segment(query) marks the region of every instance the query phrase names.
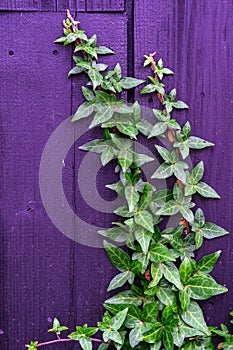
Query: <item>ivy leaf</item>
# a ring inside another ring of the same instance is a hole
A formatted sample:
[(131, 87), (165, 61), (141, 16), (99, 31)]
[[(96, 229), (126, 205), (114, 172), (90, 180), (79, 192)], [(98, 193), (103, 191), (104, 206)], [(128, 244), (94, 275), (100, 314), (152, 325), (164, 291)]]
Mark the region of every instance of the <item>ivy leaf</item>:
[(171, 200), (167, 202), (166, 202), (163, 207), (159, 210), (158, 210), (156, 214), (159, 215), (169, 215), (169, 216), (177, 214), (179, 211), (179, 209), (176, 202), (177, 201)]
[(90, 327), (86, 326), (88, 325), (86, 323), (83, 327), (79, 326), (76, 326), (76, 331), (68, 335), (68, 338), (79, 341), (80, 340), (83, 338), (89, 338), (97, 332), (98, 328)]
[(93, 85), (93, 89), (95, 90), (99, 85), (101, 85), (103, 77), (102, 76), (99, 72), (100, 71), (98, 71), (94, 69), (89, 69), (87, 74), (88, 74), (89, 77)]
[(188, 291), (184, 289), (184, 290), (179, 291), (179, 298), (181, 305), (181, 307), (183, 311), (187, 311), (188, 308), (190, 304), (190, 299)]
[(173, 337), (171, 333), (172, 332), (170, 332), (165, 329), (163, 333), (163, 343), (165, 347), (166, 350), (174, 350), (174, 346)]
[(126, 172), (129, 167), (130, 167), (133, 162), (133, 152), (132, 154), (131, 150), (125, 149), (121, 151), (120, 151), (118, 155), (118, 160), (120, 165), (121, 165), (123, 172)]
[(128, 310), (128, 308), (125, 308), (125, 309), (117, 313), (112, 319), (111, 324), (112, 328), (114, 331), (118, 331), (120, 329), (124, 322), (126, 318)]
[(125, 195), (129, 208), (129, 212), (132, 212), (137, 204), (139, 200), (140, 197), (137, 191), (133, 185), (127, 185), (125, 188)]
[(145, 82), (145, 80), (142, 80), (130, 77), (126, 77), (122, 79), (121, 79), (119, 83), (121, 87), (121, 88), (126, 89), (131, 89), (136, 87), (141, 84)]
[(140, 92), (140, 94), (144, 94), (151, 93), (155, 91), (156, 91), (156, 86), (152, 84), (149, 84), (145, 86)]
[(169, 177), (173, 175), (173, 172), (174, 168), (172, 164), (167, 163), (163, 163), (152, 175), (151, 178), (164, 179)]
[(154, 158), (151, 157), (144, 154), (134, 153), (134, 163), (139, 167), (140, 167), (145, 164), (149, 162), (154, 161)]
[(161, 135), (162, 134), (167, 130), (167, 124), (164, 122), (157, 122), (159, 123), (155, 124), (148, 137), (149, 138)]
[(174, 263), (170, 262), (164, 262), (162, 265), (162, 269), (165, 279), (176, 286), (177, 288), (181, 290), (183, 289), (183, 285), (181, 284), (179, 272), (177, 268)]
[(190, 326), (195, 328), (198, 330), (199, 330), (206, 335), (209, 336), (210, 334), (209, 330), (205, 322), (202, 311), (198, 304), (194, 301), (192, 301), (191, 300), (190, 305), (186, 311), (181, 313), (181, 316), (184, 322)]
[(159, 153), (162, 158), (163, 158), (165, 162), (170, 163), (172, 163), (172, 158), (171, 153), (164, 147), (160, 147), (162, 146), (155, 145), (155, 147)]
[(149, 250), (148, 256), (150, 260), (157, 263), (167, 261), (175, 261), (168, 248), (164, 245), (160, 243), (155, 243), (157, 244), (151, 244)]
[(127, 228), (127, 226), (119, 227), (115, 226), (107, 230), (99, 230), (98, 232), (99, 234), (116, 242), (121, 243), (126, 242), (129, 237), (131, 233), (130, 232)]
[(97, 54), (101, 55), (114, 54), (114, 51), (104, 46), (100, 46), (96, 47), (96, 50)]
[(196, 165), (192, 171), (192, 175), (193, 183), (196, 184), (202, 179), (204, 172), (204, 164), (202, 160), (201, 162), (200, 162)]
[(103, 343), (99, 345), (101, 346), (98, 347), (98, 350), (107, 350), (110, 344)]
[(105, 151), (107, 146), (105, 141), (101, 139), (97, 139), (89, 142), (79, 147), (79, 149), (86, 151), (89, 151), (97, 153), (103, 153), (101, 152)]
[(196, 191), (204, 197), (211, 198), (215, 198), (219, 199), (220, 197), (216, 191), (208, 185), (207, 184), (203, 182), (199, 182), (196, 187)]
[(141, 121), (137, 122), (137, 125), (136, 126), (139, 132), (145, 136), (148, 136), (150, 134), (152, 127), (153, 127), (151, 123), (146, 120), (140, 120)]
[(90, 338), (81, 338), (79, 341), (80, 344), (83, 350), (92, 350), (92, 342)]
[(37, 348), (38, 341), (34, 341), (36, 342), (30, 342), (29, 347), (28, 345), (28, 350), (36, 350)]
[(73, 75), (82, 73), (83, 72), (83, 68), (77, 66), (73, 68), (69, 71), (68, 75), (68, 79), (69, 78)]
[(104, 242), (104, 246), (109, 258), (111, 262), (118, 270), (122, 272), (130, 269), (131, 266), (130, 259), (129, 255), (120, 248), (113, 245), (112, 244), (105, 241)]
[(161, 340), (163, 332), (162, 324), (159, 322), (157, 322), (149, 331), (144, 333), (140, 340), (143, 341), (150, 343), (156, 343)]
[(194, 149), (202, 149), (207, 147), (214, 146), (214, 143), (209, 142), (198, 137), (192, 136), (190, 136), (187, 141), (187, 144), (189, 148)]
[(212, 271), (216, 263), (220, 256), (221, 252), (221, 250), (220, 250), (213, 253), (205, 256), (201, 259), (200, 259), (197, 265), (197, 269), (203, 273), (208, 273)]
[(153, 324), (157, 322), (157, 319), (159, 311), (159, 304), (158, 302), (155, 302), (148, 304), (144, 306), (142, 316), (143, 321), (148, 322)]
[(95, 115), (92, 122), (91, 123), (89, 127), (90, 128), (92, 128), (107, 121), (112, 118), (114, 112), (113, 111), (111, 107), (111, 105), (105, 105), (104, 107), (103, 105)]
[(110, 162), (114, 157), (115, 159), (115, 152), (114, 148), (109, 145), (102, 153), (101, 156), (101, 161), (103, 166), (104, 166)]
[(139, 243), (141, 247), (143, 252), (146, 254), (148, 250), (149, 245), (153, 235), (153, 233), (149, 231), (142, 227), (138, 227), (134, 232), (135, 237), (138, 242)]
[(83, 86), (82, 87), (82, 92), (84, 96), (87, 101), (91, 101), (95, 100), (95, 96), (92, 90), (89, 89)]
[(173, 102), (173, 107), (177, 109), (189, 109), (189, 106), (185, 103), (182, 101), (177, 101)]
[(119, 292), (119, 293), (110, 298), (105, 301), (105, 303), (110, 304), (130, 304), (138, 306), (142, 304), (142, 297), (130, 290), (126, 290), (126, 291)]
[(134, 218), (136, 223), (137, 224), (141, 226), (147, 230), (153, 233), (154, 231), (153, 217), (152, 216), (147, 210), (141, 210), (137, 211)]
[(187, 284), (187, 282), (192, 274), (193, 272), (193, 266), (191, 261), (189, 257), (185, 257), (181, 264), (179, 268), (179, 272), (181, 281), (183, 284)]
[(190, 295), (193, 299), (201, 300), (205, 300), (208, 299), (213, 296), (224, 293), (228, 291), (227, 288), (224, 287), (218, 284), (213, 278), (209, 276), (204, 274), (199, 274), (201, 275), (193, 276), (188, 282), (188, 288)]
[(108, 292), (113, 290), (122, 286), (128, 281), (131, 276), (129, 275), (133, 275), (134, 278), (134, 274), (133, 274), (129, 271), (125, 271), (115, 276), (111, 281), (107, 290)]
[(161, 268), (161, 267), (160, 263), (152, 263), (151, 266), (151, 272), (152, 280), (149, 285), (148, 287), (151, 288), (155, 286), (157, 286), (163, 275)]
[(53, 324), (52, 328), (47, 331), (49, 332), (53, 332), (59, 335), (61, 332), (62, 331), (69, 329), (65, 326), (61, 326), (60, 323), (57, 318), (54, 318), (53, 320)]
[(94, 109), (93, 106), (93, 104), (87, 101), (80, 105), (79, 107), (75, 113), (71, 120), (72, 122), (76, 121), (80, 119), (89, 117), (92, 113)]
[(130, 331), (129, 335), (129, 339), (130, 345), (132, 348), (139, 344), (140, 343), (140, 339), (144, 332), (145, 333), (149, 329), (152, 327), (149, 324), (145, 323), (137, 323), (134, 328)]
[(157, 291), (156, 290), (156, 295), (157, 297), (160, 301), (162, 303), (165, 305), (172, 305), (174, 301), (175, 296), (173, 291), (172, 291), (170, 286), (165, 284), (161, 284), (161, 282)]
[(210, 239), (215, 238), (228, 234), (229, 232), (213, 223), (208, 222), (207, 221), (201, 229), (202, 234), (204, 238)]

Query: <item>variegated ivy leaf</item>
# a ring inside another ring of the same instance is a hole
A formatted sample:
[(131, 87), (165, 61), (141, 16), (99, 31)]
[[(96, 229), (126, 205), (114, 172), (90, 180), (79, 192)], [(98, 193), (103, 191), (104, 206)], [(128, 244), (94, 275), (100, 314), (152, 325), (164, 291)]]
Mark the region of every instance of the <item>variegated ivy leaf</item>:
[(186, 256), (191, 257), (195, 256), (194, 255), (194, 250), (196, 250), (194, 236), (192, 233), (183, 238), (182, 236), (183, 232), (183, 225), (180, 225), (174, 230), (170, 233), (169, 234), (165, 233), (165, 235), (163, 232), (162, 237), (163, 237), (167, 239), (167, 243), (171, 244), (171, 245), (174, 249), (174, 255), (175, 253), (177, 257), (181, 256), (179, 257), (185, 258)]
[(205, 183), (199, 181), (202, 179), (204, 172), (204, 165), (202, 161), (198, 163), (191, 173), (187, 172), (186, 174), (186, 178), (185, 195), (191, 195), (197, 192), (204, 197), (211, 198), (220, 198), (220, 197), (215, 190)]
[(113, 265), (121, 272), (130, 270), (131, 266), (130, 258), (128, 254), (120, 248), (113, 245), (112, 244), (105, 241), (104, 242), (104, 246), (110, 260)]
[(194, 270), (194, 267), (192, 261), (189, 257), (185, 257), (181, 264), (180, 263), (179, 272), (181, 281), (183, 284), (187, 284), (187, 282), (192, 274)]
[[(174, 257), (173, 256), (170, 252), (168, 248), (164, 245), (160, 243), (151, 243), (150, 248), (149, 246), (148, 256), (151, 261), (154, 262), (158, 263), (166, 261), (175, 261)], [(162, 266), (161, 269), (162, 270), (163, 270)]]
[(72, 118), (72, 122), (76, 121), (80, 119), (89, 117), (92, 114), (94, 110), (93, 103), (91, 102), (87, 101), (85, 102), (79, 106), (77, 110)]
[(164, 276), (166, 280), (173, 284), (180, 290), (184, 289), (183, 288), (183, 286), (180, 280), (180, 277), (179, 272), (175, 264), (170, 261), (168, 261), (162, 263), (162, 271)]
[(154, 224), (152, 215), (146, 210), (137, 210), (135, 215), (134, 218), (136, 224), (143, 227), (144, 228), (149, 231), (153, 233), (154, 231)]
[(196, 211), (194, 220), (195, 221), (191, 222), (192, 230), (197, 234), (201, 234), (204, 238), (209, 239), (220, 237), (229, 233), (229, 232), (224, 229), (221, 227), (216, 225), (216, 224), (208, 222), (205, 222), (203, 211), (200, 208)]
[(141, 84), (145, 82), (145, 80), (142, 80), (130, 77), (126, 77), (122, 79), (121, 79), (119, 83), (121, 87), (121, 88), (126, 89), (131, 89), (136, 87)]
[(134, 232), (135, 237), (138, 242), (140, 245), (142, 249), (143, 253), (147, 253), (149, 245), (153, 235), (153, 233), (147, 230), (141, 226), (138, 226), (138, 227)]
[(149, 138), (162, 135), (167, 129), (168, 127), (174, 129), (181, 129), (181, 128), (178, 122), (174, 119), (170, 119), (170, 115), (168, 114), (164, 114), (163, 111), (155, 109), (153, 109), (155, 116), (158, 120), (159, 122), (153, 126), (153, 128), (150, 133), (148, 137)]
[(176, 89), (174, 89), (167, 95), (168, 94), (164, 94), (164, 100), (163, 104), (166, 108), (167, 113), (169, 113), (171, 112), (173, 108), (180, 109), (189, 109), (188, 105), (182, 101), (176, 100)]
[(105, 301), (105, 303), (110, 304), (132, 304), (138, 306), (142, 304), (143, 300), (142, 301), (142, 296), (139, 295), (130, 290), (126, 290), (126, 291), (119, 292), (119, 293), (110, 298)]
[(152, 327), (152, 325), (144, 322), (139, 322), (139, 323), (135, 325), (135, 326), (129, 333), (129, 339), (130, 345), (132, 348), (139, 344), (140, 343), (140, 339), (144, 333), (151, 329)]
[(144, 94), (151, 93), (156, 91), (161, 94), (163, 95), (165, 92), (164, 88), (164, 84), (163, 84), (159, 82), (154, 78), (150, 76), (147, 77), (151, 80), (151, 83), (145, 86), (140, 92), (140, 94)]
[(181, 313), (181, 316), (184, 322), (188, 325), (195, 328), (203, 333), (208, 336), (210, 335), (210, 333), (205, 321), (203, 315), (202, 311), (200, 307), (195, 301), (191, 301), (189, 306), (187, 310)]
[(128, 270), (129, 271), (125, 271), (117, 275), (111, 280), (109, 285), (107, 291), (111, 291), (118, 288), (123, 286), (126, 282), (129, 282), (131, 284), (134, 282), (135, 274)]
[(140, 196), (136, 189), (134, 185), (128, 184), (125, 188), (125, 197), (127, 201), (129, 209), (129, 212), (132, 212), (135, 208), (138, 203)]
[(177, 178), (183, 182), (187, 181), (186, 180), (186, 177), (185, 170), (188, 169), (188, 165), (186, 163), (179, 161), (178, 155), (176, 151), (169, 152), (166, 148), (155, 145), (156, 149), (157, 149), (161, 156), (165, 161), (157, 170), (153, 173), (152, 178), (164, 179), (169, 177), (173, 175), (174, 174)]
[(174, 215), (180, 212), (181, 214), (187, 221), (191, 222), (195, 219), (194, 218), (192, 211), (190, 210), (195, 204), (191, 202), (191, 196), (185, 197), (182, 189), (179, 188), (178, 184), (174, 184), (173, 192), (174, 200), (171, 200), (165, 203), (163, 207), (156, 212), (157, 215), (167, 215), (169, 216)]
[(214, 144), (203, 139), (195, 136), (190, 136), (191, 131), (191, 127), (188, 121), (183, 127), (182, 129), (176, 132), (176, 140), (173, 144), (174, 147), (179, 148), (181, 154), (183, 159), (187, 158), (190, 149), (202, 149), (207, 147), (214, 146)]
[(189, 292), (191, 298), (198, 300), (204, 300), (208, 299), (213, 296), (224, 293), (228, 291), (228, 289), (223, 286), (219, 285), (213, 278), (208, 275), (204, 274), (200, 274), (190, 278), (187, 283), (188, 288)]
[(187, 311), (188, 308), (190, 304), (190, 298), (188, 290), (184, 289), (184, 290), (179, 291), (179, 298), (182, 311)]
[(98, 328), (90, 327), (86, 326), (88, 325), (86, 323), (83, 327), (79, 326), (76, 326), (76, 331), (68, 335), (69, 338), (71, 339), (80, 341), (80, 340), (85, 338), (86, 339), (90, 339), (91, 336), (95, 334), (98, 330)]
[(220, 250), (205, 256), (200, 259), (197, 264), (197, 270), (201, 272), (202, 273), (210, 273), (213, 269), (216, 263), (220, 256), (221, 252), (221, 250)]
[(174, 72), (167, 68), (164, 68), (163, 65), (163, 61), (164, 60), (160, 59), (159, 60), (155, 66), (154, 73), (158, 76), (161, 81), (163, 77), (163, 75), (173, 75), (174, 73)]

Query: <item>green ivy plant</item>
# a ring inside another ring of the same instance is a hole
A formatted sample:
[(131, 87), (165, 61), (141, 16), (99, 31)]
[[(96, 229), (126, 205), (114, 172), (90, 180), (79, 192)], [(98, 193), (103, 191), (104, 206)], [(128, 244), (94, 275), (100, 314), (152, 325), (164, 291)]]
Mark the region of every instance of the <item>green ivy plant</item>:
[[(187, 350), (213, 349), (212, 336), (217, 334), (226, 340), (220, 345), (223, 349), (232, 349), (233, 340), (226, 326), (222, 325), (220, 330), (207, 326), (198, 300), (204, 300), (227, 291), (225, 287), (217, 283), (210, 274), (220, 256), (221, 250), (205, 256), (199, 260), (195, 260), (195, 251), (201, 247), (204, 239), (211, 239), (226, 235), (227, 231), (213, 223), (207, 222), (202, 209), (192, 210), (195, 205), (191, 197), (195, 193), (208, 198), (220, 198), (215, 190), (202, 181), (204, 174), (204, 165), (201, 161), (190, 171), (187, 160), (190, 150), (197, 150), (212, 146), (212, 143), (192, 135), (189, 121), (182, 126), (172, 115), (173, 110), (188, 109), (187, 104), (177, 98), (175, 89), (167, 93), (162, 82), (164, 77), (174, 73), (169, 69), (164, 67), (162, 59), (155, 61), (154, 54), (146, 55), (144, 66), (150, 66), (152, 74), (149, 78), (149, 83), (141, 90), (141, 94), (155, 94), (161, 104), (161, 109), (153, 109), (155, 120), (154, 125), (142, 118), (141, 107), (137, 101), (131, 106), (118, 96), (122, 91), (134, 88), (144, 83), (144, 80), (122, 76), (121, 66), (117, 64), (114, 69), (109, 70), (107, 65), (99, 62), (99, 56), (114, 53), (109, 48), (97, 45), (97, 35), (88, 38), (85, 31), (78, 29), (79, 22), (74, 20), (68, 10), (67, 18), (64, 22), (64, 35), (55, 41), (64, 45), (73, 44), (75, 67), (69, 72), (68, 76), (84, 73), (89, 77), (88, 85), (81, 88), (86, 101), (79, 106), (72, 119), (73, 123), (82, 118), (90, 118), (90, 128), (98, 126), (103, 129), (103, 138), (93, 140), (80, 147), (81, 150), (99, 153), (103, 166), (115, 159), (119, 160), (115, 170), (119, 175), (119, 182), (106, 186), (125, 198), (125, 204), (114, 211), (120, 218), (110, 229), (98, 231), (105, 238), (104, 247), (111, 262), (119, 272), (109, 283), (108, 292), (124, 286), (124, 290), (118, 291), (104, 302), (105, 312), (97, 327), (77, 326), (76, 330), (61, 338), (61, 334), (69, 328), (61, 325), (55, 317), (52, 328), (48, 331), (55, 333), (56, 339), (42, 343), (35, 341), (25, 346), (32, 350), (55, 343), (78, 341), (83, 350), (91, 350), (93, 342), (100, 343), (98, 349), (105, 350), (109, 348), (144, 350), (174, 349)], [(170, 148), (162, 147), (156, 143), (154, 151), (161, 157), (162, 163), (151, 176), (159, 180), (170, 178), (174, 179), (172, 189), (157, 191), (148, 180), (144, 182), (140, 167), (146, 163), (155, 160), (147, 155), (137, 153), (134, 148), (134, 141), (139, 133), (157, 142), (157, 135), (169, 139)], [(181, 213), (182, 221), (178, 220), (176, 226), (161, 230), (160, 223), (164, 216), (172, 216)], [(103, 338), (93, 337), (100, 329)], [(127, 250), (120, 248), (119, 244), (126, 244)]]

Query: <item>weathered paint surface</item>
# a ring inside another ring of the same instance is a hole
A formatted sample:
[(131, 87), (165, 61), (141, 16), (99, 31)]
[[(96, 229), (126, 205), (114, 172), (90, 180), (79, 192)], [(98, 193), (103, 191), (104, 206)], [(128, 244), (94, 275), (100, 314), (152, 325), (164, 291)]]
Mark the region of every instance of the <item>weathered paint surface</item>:
[[(182, 1), (163, 0), (153, 1), (146, 0), (126, 1), (77, 1), (73, 0), (41, 1), (14, 1), (1, 2), (1, 96), (0, 106), (1, 128), (1, 255), (0, 327), (5, 332), (0, 337), (0, 348), (6, 350), (20, 350), (29, 339), (50, 339), (46, 332), (51, 317), (56, 316), (71, 327), (78, 323), (86, 322), (93, 326), (103, 313), (101, 305), (107, 297), (106, 288), (115, 271), (111, 266), (103, 250), (84, 246), (74, 242), (58, 231), (50, 221), (41, 201), (39, 186), (39, 163), (45, 144), (58, 125), (74, 112), (81, 100), (80, 88), (84, 78), (68, 80), (66, 76), (72, 65), (69, 49), (54, 44), (53, 40), (61, 35), (61, 23), (64, 16), (63, 10), (67, 7), (81, 12), (78, 16), (88, 34), (97, 33), (101, 45), (108, 45), (116, 51), (116, 55), (105, 60), (112, 66), (117, 62), (121, 63), (125, 74), (135, 72), (135, 77), (144, 78), (150, 72), (142, 68), (143, 55), (154, 51), (163, 58), (166, 65), (175, 71), (175, 78), (167, 78), (168, 87), (177, 87), (178, 97), (190, 104), (190, 111), (179, 113), (179, 120), (183, 123), (188, 119), (192, 125), (193, 133), (216, 143), (216, 147), (193, 154), (193, 163), (204, 158), (206, 166), (205, 180), (218, 190), (222, 198), (219, 202), (196, 199), (204, 209), (207, 219), (223, 226), (230, 231), (232, 226), (233, 191), (232, 91), (233, 72), (232, 65), (232, 17), (233, 9), (232, 0)], [(227, 313), (233, 306), (233, 290), (231, 272), (233, 264), (232, 235), (206, 244), (198, 256), (222, 248), (223, 253), (220, 261), (213, 272), (218, 281), (227, 285), (230, 291), (227, 295), (214, 298), (204, 304), (206, 315), (210, 324), (217, 324), (228, 320)], [(65, 161), (63, 176), (64, 189), (70, 204), (84, 221), (106, 227), (110, 224), (111, 216), (97, 210), (83, 200), (78, 188), (79, 170), (82, 154), (76, 147), (71, 149)], [(106, 201), (114, 199), (104, 185), (112, 182), (111, 167), (107, 167), (107, 175), (100, 169), (97, 178), (97, 190)], [(76, 143), (80, 144), (97, 136), (96, 131), (87, 131)], [(140, 97), (136, 90), (135, 97), (145, 105), (153, 108), (153, 101), (147, 97)], [(66, 349), (74, 349), (73, 344)]]

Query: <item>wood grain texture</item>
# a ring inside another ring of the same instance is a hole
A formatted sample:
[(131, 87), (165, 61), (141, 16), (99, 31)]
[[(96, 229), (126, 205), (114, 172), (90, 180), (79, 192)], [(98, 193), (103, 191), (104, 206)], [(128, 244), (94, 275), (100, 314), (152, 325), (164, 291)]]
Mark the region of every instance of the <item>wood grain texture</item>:
[(86, 10), (88, 11), (97, 12), (101, 11), (102, 12), (117, 12), (121, 11), (120, 12), (125, 10), (125, 1), (123, 0), (86, 0)]
[(56, 11), (56, 0), (8, 0), (4, 0), (0, 2), (0, 10), (11, 11)]
[[(87, 323), (94, 326), (103, 313), (102, 304), (108, 296), (106, 292), (109, 281), (115, 273), (103, 249), (88, 247), (74, 242), (63, 235), (51, 223), (41, 201), (39, 185), (39, 169), (40, 159), (47, 140), (56, 128), (64, 119), (68, 118), (82, 100), (81, 89), (83, 78), (67, 79), (67, 74), (71, 67), (71, 50), (52, 43), (62, 32), (61, 26), (64, 13), (6, 13), (1, 16), (3, 28), (7, 28), (10, 20), (13, 24), (9, 31), (10, 41), (2, 38), (2, 62), (1, 66), (2, 90), (0, 107), (1, 123), (1, 154), (4, 161), (1, 165), (1, 266), (0, 327), (5, 332), (0, 338), (0, 348), (6, 350), (19, 350), (31, 339), (47, 340), (53, 338), (47, 332), (52, 317), (57, 316), (72, 329), (78, 324)], [(108, 45), (119, 54), (115, 57), (103, 58), (106, 63), (109, 59), (111, 68), (119, 61), (126, 75), (126, 68), (127, 37), (120, 41), (116, 38), (122, 37), (126, 31), (126, 16), (110, 14), (81, 14), (79, 19), (89, 35), (97, 33), (100, 45)], [(89, 206), (81, 206), (86, 202), (82, 198), (78, 186), (84, 186), (78, 182), (80, 155), (76, 148), (72, 148), (64, 161), (63, 182), (64, 190), (70, 204), (83, 221), (95, 225), (107, 227), (113, 218)], [(101, 169), (97, 179), (100, 193), (105, 197), (106, 208), (109, 202), (104, 192), (104, 184), (112, 182), (112, 169), (109, 167), (108, 178), (101, 176)], [(103, 30), (102, 21), (110, 26), (115, 19), (118, 23), (118, 27), (111, 38)], [(88, 137), (96, 138), (96, 129), (78, 139), (77, 144), (85, 143)], [(74, 349), (74, 345), (68, 345), (65, 349)], [(28, 29), (25, 35), (25, 21)], [(33, 42), (30, 38), (33, 29)]]
[(57, 11), (66, 11), (64, 10), (69, 9), (71, 11), (85, 11), (86, 9), (86, 0), (57, 0)]
[[(70, 97), (71, 83), (66, 78), (66, 73), (70, 63), (70, 51), (53, 43), (54, 39), (61, 33), (60, 25), (63, 18), (63, 14), (24, 13), (2, 14), (1, 21), (3, 28), (7, 28), (11, 41), (2, 37), (1, 73), (2, 81), (0, 114), (1, 118), (1, 152), (3, 160), (1, 176), (1, 242), (3, 253), (1, 270), (1, 327), (5, 333), (0, 338), (0, 349), (22, 349), (25, 343), (32, 339), (46, 337), (49, 320), (55, 316), (62, 316), (63, 322), (70, 323), (73, 319), (73, 310), (71, 302), (73, 293), (73, 243), (59, 232), (49, 220), (41, 201), (39, 189), (39, 165), (42, 152), (49, 137), (56, 127), (67, 115), (67, 109), (71, 108), (71, 101)], [(59, 25), (51, 26), (51, 21)], [(28, 25), (25, 32), (25, 21)], [(24, 49), (27, 42), (27, 50)], [(33, 41), (31, 34), (33, 30)]]
[[(177, 87), (177, 97), (190, 105), (190, 111), (173, 113), (182, 124), (188, 119), (191, 123), (193, 135), (199, 136), (216, 143), (215, 147), (200, 151), (193, 151), (191, 158), (194, 165), (200, 160), (205, 160), (205, 170), (204, 181), (217, 189), (221, 196), (221, 200), (202, 200), (196, 196), (197, 207), (201, 206), (204, 210), (207, 221), (214, 222), (224, 227), (231, 232), (233, 224), (232, 206), (233, 198), (232, 194), (233, 188), (232, 174), (233, 170), (233, 147), (232, 128), (233, 124), (232, 85), (233, 74), (232, 63), (233, 46), (231, 38), (233, 31), (232, 25), (233, 5), (230, 0), (220, 2), (216, 0), (198, 1), (182, 1), (160, 0), (155, 3), (148, 0), (135, 1), (135, 71), (138, 77), (143, 78), (150, 74), (150, 69), (142, 69), (143, 55), (156, 51), (158, 59), (163, 56), (165, 66), (175, 71), (175, 78), (165, 78), (168, 91), (172, 87)], [(223, 238), (205, 243), (198, 256), (220, 249), (223, 251), (222, 256), (213, 273), (217, 280), (229, 288), (229, 293), (212, 299), (203, 303), (206, 316), (209, 324), (217, 324), (228, 321), (228, 312), (232, 307), (233, 286), (232, 279), (228, 272), (232, 270), (233, 244), (232, 234)], [(141, 97), (137, 91), (136, 96), (141, 102), (151, 108), (155, 105), (156, 98)]]
[(76, 11), (101, 12), (123, 12), (125, 9), (125, 0), (48, 0), (5, 0), (0, 2), (0, 10), (5, 11), (46, 11), (57, 12), (64, 11), (69, 8), (72, 11)]

